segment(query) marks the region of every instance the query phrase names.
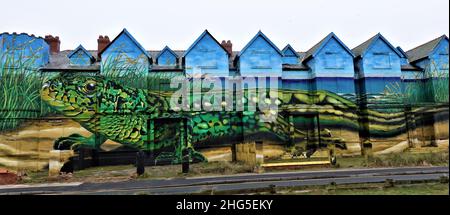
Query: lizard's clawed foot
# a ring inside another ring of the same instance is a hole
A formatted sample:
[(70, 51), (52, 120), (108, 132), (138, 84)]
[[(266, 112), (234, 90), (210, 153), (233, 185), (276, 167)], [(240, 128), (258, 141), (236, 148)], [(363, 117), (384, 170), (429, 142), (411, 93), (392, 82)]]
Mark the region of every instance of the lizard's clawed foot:
[(161, 152), (155, 159), (155, 165), (160, 164), (167, 164), (171, 163), (173, 164), (177, 164), (177, 162), (175, 162), (180, 160), (180, 158), (177, 158), (176, 154), (173, 152)]
[[(155, 163), (162, 163), (181, 164), (183, 161), (183, 157), (178, 154), (174, 152), (163, 152), (157, 156), (155, 160)], [(189, 162), (195, 163), (200, 162), (207, 162), (207, 159), (200, 153), (196, 151), (192, 148), (187, 148), (189, 155)]]
[(97, 149), (100, 144), (96, 143), (100, 141), (97, 141), (96, 136), (93, 135), (89, 137), (85, 137), (79, 134), (75, 133), (65, 137), (61, 137), (55, 140), (53, 147), (56, 150), (74, 150), (76, 151), (83, 147), (88, 148)]
[(56, 150), (74, 150), (78, 149), (81, 144), (80, 140), (85, 138), (82, 135), (78, 134), (71, 134), (70, 136), (66, 137), (61, 137), (55, 140), (53, 147)]
[(192, 148), (188, 148), (190, 157), (192, 162), (207, 162), (207, 158), (203, 155), (200, 153), (196, 151)]

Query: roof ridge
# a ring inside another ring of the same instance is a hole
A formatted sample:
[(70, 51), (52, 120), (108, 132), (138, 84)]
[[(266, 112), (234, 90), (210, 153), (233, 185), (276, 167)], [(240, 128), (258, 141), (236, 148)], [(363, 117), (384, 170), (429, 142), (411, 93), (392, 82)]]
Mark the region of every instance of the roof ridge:
[(71, 58), (74, 54), (80, 50), (81, 50), (87, 54), (88, 54), (89, 58), (94, 59), (96, 58), (87, 50), (81, 45), (83, 44), (79, 44), (76, 49), (72, 50), (67, 56), (69, 58)]
[(197, 38), (194, 42), (194, 43), (191, 44), (189, 48), (184, 51), (185, 52), (182, 57), (184, 58), (195, 46), (196, 45), (207, 35), (209, 35), (213, 40), (214, 41), (226, 52), (227, 56), (229, 56), (229, 54), (228, 52), (214, 36), (206, 29), (205, 29), (202, 34), (198, 37)]
[(285, 47), (281, 50), (284, 56), (284, 52), (288, 50), (286, 49), (290, 49), (296, 56), (296, 57), (300, 57), (296, 50), (288, 43)]
[(327, 39), (329, 35), (328, 35), (323, 38), (309, 49), (305, 52), (308, 53), (314, 48), (316, 48), (314, 47), (322, 43)]
[(376, 34), (363, 42), (357, 46), (352, 49), (352, 51), (353, 51), (363, 46), (368, 45), (366, 46), (371, 45), (367, 43), (369, 43), (374, 39), (377, 37), (379, 37), (380, 34), (378, 33)]
[(99, 55), (103, 54), (122, 34), (124, 34), (129, 37), (129, 38), (144, 54), (145, 55), (151, 60), (152, 60), (152, 58), (148, 53), (146, 49), (133, 37), (131, 33), (130, 34), (126, 28), (124, 28), (107, 46), (101, 51), (100, 51)]
[(442, 35), (436, 38), (422, 44), (417, 46), (418, 47), (415, 47), (405, 52), (407, 53), (414, 50), (429, 44), (437, 40), (439, 40), (443, 38), (444, 37), (448, 37), (445, 35), (446, 34)]
[[(319, 51), (322, 47), (324, 42), (326, 42), (326, 40), (329, 40), (334, 37), (334, 38), (342, 48), (344, 48), (348, 53), (354, 57), (355, 57), (353, 51), (347, 47), (347, 45), (339, 39), (339, 37), (333, 32), (331, 32), (321, 40), (308, 50), (305, 53), (304, 51), (305, 55), (302, 60), (303, 61), (309, 60), (309, 58), (313, 57), (314, 54), (315, 53)], [(314, 53), (312, 53), (313, 51)]]
[(436, 49), (437, 45), (443, 40), (445, 39), (448, 40), (448, 38), (445, 34), (438, 37), (420, 45), (414, 48), (407, 51), (406, 53), (408, 57), (408, 59), (412, 62), (414, 62), (427, 57), (430, 53), (432, 50)]
[(37, 36), (34, 34), (29, 34), (24, 32), (20, 33), (15, 32), (11, 33), (7, 32), (2, 32), (4, 33), (0, 33), (0, 35), (25, 35), (31, 37), (33, 37), (37, 39), (42, 39), (44, 40), (45, 38), (41, 36)]
[(392, 45), (390, 41), (384, 37), (381, 33), (377, 33), (377, 34), (373, 36), (366, 41), (354, 48), (352, 50), (357, 57), (361, 56), (361, 57), (365, 54), (368, 49), (372, 47), (372, 45), (376, 40), (380, 39), (385, 44), (395, 53), (400, 57), (402, 57), (403, 54), (393, 45)]
[(282, 56), (283, 56), (283, 54), (281, 50), (264, 34), (260, 29), (257, 34), (254, 36), (252, 38), (242, 49), (239, 54), (239, 55), (243, 54), (252, 43), (260, 36), (271, 46), (275, 49), (276, 52)]
[(167, 51), (173, 55), (177, 58), (179, 58), (178, 54), (175, 53), (175, 51), (173, 51), (167, 44), (163, 49), (159, 51), (158, 55), (156, 56), (156, 60), (166, 51)]

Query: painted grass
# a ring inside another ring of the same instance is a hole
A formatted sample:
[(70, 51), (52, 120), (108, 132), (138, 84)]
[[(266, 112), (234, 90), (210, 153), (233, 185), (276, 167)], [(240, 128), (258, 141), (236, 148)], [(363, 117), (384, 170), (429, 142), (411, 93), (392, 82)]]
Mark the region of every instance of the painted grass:
[(120, 53), (111, 57), (109, 56), (102, 62), (101, 67), (101, 74), (110, 79), (123, 85), (132, 87), (136, 88), (147, 89), (146, 75), (148, 72), (148, 68), (141, 64), (139, 60), (135, 60), (130, 58), (124, 53)]
[(444, 64), (441, 68), (439, 68), (439, 64), (433, 61), (432, 61), (429, 69), (426, 70), (427, 75), (430, 79), (432, 81), (431, 86), (433, 90), (435, 102), (448, 102), (449, 100), (449, 93), (448, 95), (449, 89), (449, 66), (448, 64)]
[(101, 64), (102, 70), (101, 74), (107, 78), (111, 80), (115, 81), (126, 86), (141, 89), (146, 89), (156, 91), (165, 91), (170, 90), (170, 81), (181, 73), (169, 72), (153, 72), (149, 73), (149, 69), (141, 63), (140, 58), (136, 60), (129, 58), (124, 52), (119, 54), (108, 58)]
[(438, 64), (432, 61), (429, 66), (425, 70), (422, 74), (422, 72), (417, 73), (415, 77), (416, 81), (412, 82), (405, 82), (401, 84), (397, 82), (387, 85), (385, 89), (384, 95), (394, 100), (399, 100), (411, 104), (427, 102), (435, 102), (444, 103), (449, 101), (449, 78), (448, 65), (443, 65), (443, 68), (448, 68), (446, 69), (439, 68)]
[[(37, 68), (33, 67), (36, 57), (24, 58), (8, 54), (0, 56), (0, 59), (4, 60), (4, 64), (0, 68), (0, 131), (11, 130), (15, 129), (24, 121), (29, 120), (56, 113), (52, 108), (40, 99), (40, 89), (47, 76), (40, 73)], [(147, 68), (136, 62), (119, 55), (113, 58), (108, 58), (102, 65), (102, 75), (123, 85), (132, 87), (157, 91), (164, 91), (169, 90), (170, 80), (180, 74), (167, 72), (155, 74), (149, 74)]]
[(41, 78), (37, 68), (33, 67), (35, 58), (28, 59), (30, 60), (20, 61), (14, 58), (14, 56), (6, 55), (8, 56), (0, 56), (0, 59), (4, 60), (3, 66), (0, 66), (0, 131), (9, 130), (16, 128), (25, 120), (34, 119), (51, 112), (51, 108), (41, 102), (40, 95), (40, 91), (42, 84)]

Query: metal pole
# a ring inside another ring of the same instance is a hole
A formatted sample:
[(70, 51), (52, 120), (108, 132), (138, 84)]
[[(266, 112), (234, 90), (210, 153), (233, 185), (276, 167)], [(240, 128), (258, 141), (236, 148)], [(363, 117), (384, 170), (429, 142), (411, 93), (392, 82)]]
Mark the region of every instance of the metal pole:
[(144, 174), (145, 170), (145, 152), (141, 151), (139, 151), (138, 153), (137, 151), (136, 158), (136, 171), (137, 175), (141, 175)]
[(189, 150), (186, 148), (184, 148), (182, 152), (182, 173), (188, 173), (189, 171), (189, 159), (190, 161)]

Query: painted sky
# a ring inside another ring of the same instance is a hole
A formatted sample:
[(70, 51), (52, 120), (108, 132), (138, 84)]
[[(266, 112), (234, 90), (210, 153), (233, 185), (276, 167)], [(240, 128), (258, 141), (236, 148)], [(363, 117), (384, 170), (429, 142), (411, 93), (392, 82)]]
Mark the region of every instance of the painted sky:
[(230, 0), (222, 1), (200, 0), (161, 0), (157, 1), (121, 0), (83, 0), (71, 1), (49, 0), (32, 1), (18, 0), (2, 0), (0, 10), (0, 32), (25, 32), (41, 36), (48, 34), (61, 36), (61, 50), (76, 48), (80, 43), (88, 49), (96, 49), (98, 34), (107, 35), (112, 39), (125, 27), (147, 49), (161, 49), (167, 44), (173, 49), (187, 49), (202, 32), (206, 28), (220, 41), (224, 39), (233, 41), (233, 50), (240, 50), (261, 29), (281, 50), (288, 42), (298, 51), (306, 51), (333, 30), (351, 49), (380, 31), (395, 46), (401, 46), (407, 50), (444, 34), (449, 34), (449, 0), (375, 0), (371, 1), (351, 0), (316, 0), (312, 1), (278, 0)]

